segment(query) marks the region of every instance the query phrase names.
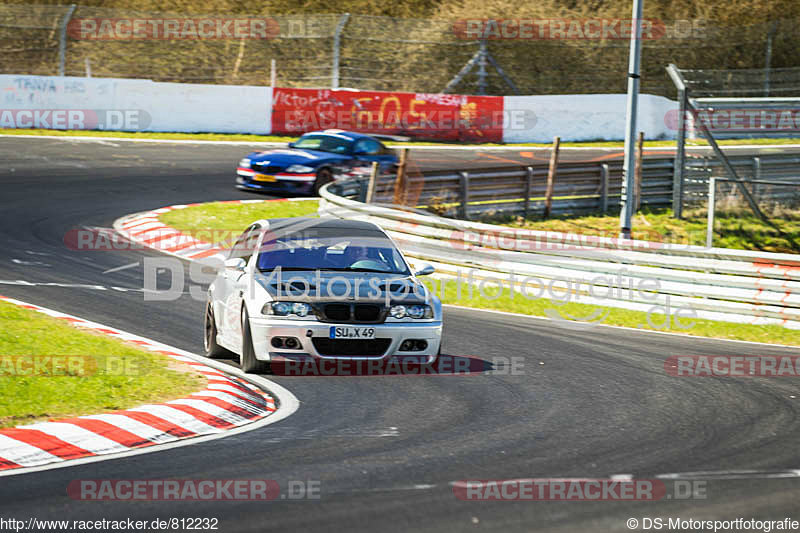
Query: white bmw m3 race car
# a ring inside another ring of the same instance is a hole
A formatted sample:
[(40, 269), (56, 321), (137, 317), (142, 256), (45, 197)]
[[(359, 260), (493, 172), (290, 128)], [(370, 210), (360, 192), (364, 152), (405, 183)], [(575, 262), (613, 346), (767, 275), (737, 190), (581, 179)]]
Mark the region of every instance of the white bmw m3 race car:
[(379, 360), (386, 361), (393, 357), (414, 358), (421, 364), (433, 364), (440, 353), (442, 329), (442, 302), (417, 278), (434, 272), (430, 266), (412, 274), (408, 263), (389, 236), (379, 227), (371, 223), (331, 218), (292, 218), (259, 221), (251, 225), (237, 240), (229, 252), (223, 268), (209, 287), (205, 316), (205, 352), (210, 357), (223, 357), (231, 352), (237, 355), (243, 370), (252, 373), (267, 372), (271, 361), (286, 358)]

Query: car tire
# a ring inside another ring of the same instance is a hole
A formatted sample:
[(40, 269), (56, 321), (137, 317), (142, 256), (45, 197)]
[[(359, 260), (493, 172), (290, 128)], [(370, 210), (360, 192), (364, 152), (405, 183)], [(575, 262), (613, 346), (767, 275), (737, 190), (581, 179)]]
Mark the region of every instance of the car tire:
[(204, 349), (206, 357), (213, 358), (222, 358), (233, 355), (230, 351), (219, 345), (216, 341), (218, 331), (215, 322), (212, 303), (209, 301), (206, 306), (204, 321)]
[(267, 373), (270, 369), (270, 363), (256, 360), (247, 310), (243, 307), (242, 314), (242, 353), (240, 359), (240, 365), (242, 370), (246, 373), (255, 373), (260, 374)]
[(317, 171), (317, 176), (313, 187), (313, 191), (316, 196), (319, 196), (319, 192), (322, 187), (327, 184), (333, 181), (333, 175), (332, 171), (328, 168), (322, 168)]

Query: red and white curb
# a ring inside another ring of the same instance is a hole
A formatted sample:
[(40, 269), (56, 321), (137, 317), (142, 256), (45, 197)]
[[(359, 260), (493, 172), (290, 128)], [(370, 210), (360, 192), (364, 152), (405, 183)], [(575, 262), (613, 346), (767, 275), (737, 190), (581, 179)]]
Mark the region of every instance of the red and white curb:
[[(162, 354), (189, 365), (208, 380), (206, 388), (189, 396), (159, 404), (144, 405), (115, 412), (49, 421), (0, 430), (0, 475), (46, 469), (52, 465), (63, 466), (85, 462), (146, 452), (227, 436), (235, 432), (248, 431), (286, 417), (297, 409), (297, 399), (283, 387), (258, 376), (245, 376), (240, 370), (155, 341), (70, 315), (6, 297), (0, 295), (0, 300), (67, 321), (78, 327), (105, 334), (136, 345), (140, 348)], [(257, 382), (272, 392), (267, 393), (249, 381)]]
[[(113, 225), (115, 230), (129, 240), (140, 245), (171, 255), (191, 261), (212, 258), (222, 258), (225, 250), (216, 243), (205, 242), (167, 225), (160, 221), (159, 216), (170, 211), (182, 209), (204, 204), (198, 203), (167, 206), (151, 211), (129, 215), (116, 220)], [(304, 201), (317, 200), (316, 198), (266, 199), (222, 201), (214, 203), (237, 204), (247, 204), (284, 201)], [(236, 234), (227, 235), (227, 239), (234, 239), (246, 228), (240, 228)]]

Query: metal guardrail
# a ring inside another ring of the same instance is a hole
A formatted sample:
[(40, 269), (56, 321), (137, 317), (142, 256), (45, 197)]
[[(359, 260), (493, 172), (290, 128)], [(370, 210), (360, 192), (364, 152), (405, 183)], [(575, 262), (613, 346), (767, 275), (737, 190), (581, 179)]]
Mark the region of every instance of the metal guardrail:
[(443, 277), (463, 277), (464, 269), (471, 271), (474, 280), (505, 280), (518, 291), (547, 285), (565, 293), (573, 292), (579, 302), (637, 310), (648, 310), (655, 306), (680, 307), (694, 311), (696, 317), (740, 323), (777, 324), (800, 330), (800, 256), (784, 254), (692, 246), (526, 230), (456, 220), (363, 203), (333, 194), (334, 185), (321, 190), (320, 214), (366, 220), (379, 224), (393, 237), (408, 256), (432, 263)]
[[(530, 166), (513, 166), (457, 171), (428, 171), (411, 173), (407, 176), (404, 205), (421, 208), (449, 217), (470, 220), (496, 214), (519, 215), (541, 215), (544, 211), (548, 165), (539, 164)], [(622, 161), (611, 161), (602, 163), (568, 162), (558, 164), (553, 195), (552, 214), (577, 214), (593, 212), (606, 212), (617, 209), (620, 203), (622, 179)], [(790, 183), (800, 182), (800, 156), (762, 156), (730, 157), (731, 163), (744, 178), (757, 180), (764, 179), (786, 180)], [(652, 207), (669, 207), (673, 199), (674, 160), (670, 158), (646, 158), (642, 164), (641, 205)], [(692, 157), (686, 159), (685, 192), (688, 201), (697, 202), (706, 199), (708, 178), (725, 176), (725, 170), (715, 159), (707, 157)], [(374, 201), (380, 204), (392, 203), (394, 195), (395, 175), (380, 175), (376, 181)], [(366, 191), (360, 191), (360, 198), (364, 202)], [(360, 186), (366, 188), (366, 180)]]

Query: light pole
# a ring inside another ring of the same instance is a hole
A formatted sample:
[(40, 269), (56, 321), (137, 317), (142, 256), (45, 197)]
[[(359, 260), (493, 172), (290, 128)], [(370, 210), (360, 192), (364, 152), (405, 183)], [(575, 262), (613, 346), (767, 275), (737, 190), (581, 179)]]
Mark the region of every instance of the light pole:
[(640, 73), (641, 51), (641, 21), (643, 10), (643, 0), (633, 0), (632, 21), (628, 74), (626, 125), (624, 148), (623, 181), (621, 200), (620, 227), (620, 238), (630, 239), (631, 235), (633, 209), (634, 203), (634, 178), (635, 158), (634, 145), (637, 127), (637, 114)]

